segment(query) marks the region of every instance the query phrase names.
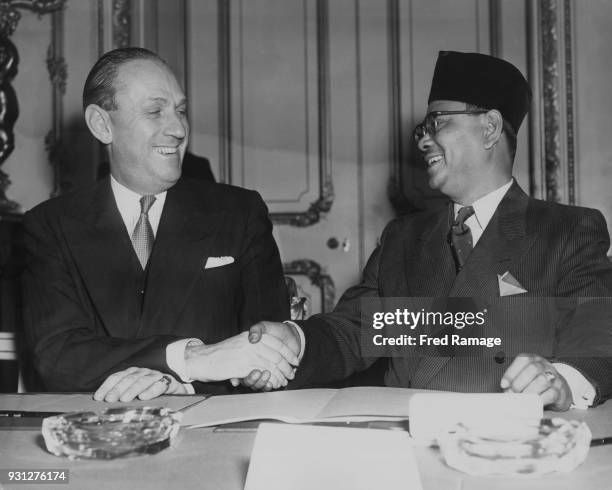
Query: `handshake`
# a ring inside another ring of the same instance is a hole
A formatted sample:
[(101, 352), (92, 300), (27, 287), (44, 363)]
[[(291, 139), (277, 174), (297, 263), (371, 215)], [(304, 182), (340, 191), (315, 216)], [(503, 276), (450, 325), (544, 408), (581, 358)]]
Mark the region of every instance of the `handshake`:
[[(244, 332), (215, 344), (205, 345), (188, 345), (185, 350), (185, 374), (194, 381), (209, 382), (228, 380), (235, 386), (241, 383), (254, 390), (268, 390), (281, 388), (294, 378), (302, 347), (299, 333), (292, 324), (263, 321), (252, 326), (248, 332)], [(110, 402), (122, 401), (127, 402), (137, 398), (144, 400), (152, 399), (163, 394), (183, 394), (188, 392), (186, 386), (174, 377), (156, 370), (140, 367), (131, 367), (110, 375), (95, 392), (94, 399)]]
[(188, 346), (185, 353), (186, 371), (189, 377), (195, 380), (205, 382), (229, 379), (235, 387), (241, 382), (254, 390), (269, 390), (286, 386), (288, 382), (293, 379), (298, 365), (301, 346), (300, 337), (296, 328), (292, 324), (263, 321), (252, 326), (248, 332), (244, 332), (213, 345), (202, 345)]

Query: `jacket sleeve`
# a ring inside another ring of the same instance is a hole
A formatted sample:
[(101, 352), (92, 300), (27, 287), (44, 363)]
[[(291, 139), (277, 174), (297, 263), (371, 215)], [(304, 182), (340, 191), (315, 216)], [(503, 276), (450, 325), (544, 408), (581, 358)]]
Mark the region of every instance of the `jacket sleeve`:
[(283, 321), (289, 319), (289, 299), (284, 280), (283, 270), (277, 246), (272, 234), (272, 225), (268, 215), (268, 211), (259, 193), (251, 192), (248, 206), (249, 214), (246, 226), (246, 238), (243, 245), (241, 260), (240, 324), (243, 330), (262, 320), (277, 321)]
[(557, 331), (558, 344), (557, 351), (557, 360), (568, 364), (576, 368), (594, 385), (597, 395), (594, 403), (599, 403), (612, 396), (612, 265), (606, 256), (610, 242), (604, 218), (599, 211), (581, 209), (572, 230), (568, 235), (563, 248), (557, 293), (566, 310), (565, 319), (560, 325)]
[(365, 370), (373, 364), (376, 358), (365, 356), (362, 351), (362, 323), (361, 319), (362, 299), (379, 297), (379, 283), (380, 261), (391, 224), (383, 232), (380, 244), (369, 257), (359, 284), (348, 289), (342, 296), (332, 312), (313, 316), (307, 320), (298, 323), (304, 331), (306, 346), (301, 364), (296, 373), (296, 378), (289, 385), (292, 389), (332, 382), (344, 379), (354, 373)]

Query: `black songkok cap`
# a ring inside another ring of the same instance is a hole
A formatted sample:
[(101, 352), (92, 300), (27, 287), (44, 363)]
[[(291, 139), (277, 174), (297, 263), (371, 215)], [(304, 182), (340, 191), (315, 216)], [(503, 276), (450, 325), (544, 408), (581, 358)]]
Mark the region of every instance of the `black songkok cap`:
[(531, 90), (528, 83), (519, 70), (512, 64), (496, 57), (477, 53), (463, 53), (451, 51), (440, 51), (434, 72), (428, 104), (435, 100), (449, 100), (463, 102), (478, 106), (487, 109), (496, 109), (509, 124), (517, 132), (530, 106), (531, 96)]

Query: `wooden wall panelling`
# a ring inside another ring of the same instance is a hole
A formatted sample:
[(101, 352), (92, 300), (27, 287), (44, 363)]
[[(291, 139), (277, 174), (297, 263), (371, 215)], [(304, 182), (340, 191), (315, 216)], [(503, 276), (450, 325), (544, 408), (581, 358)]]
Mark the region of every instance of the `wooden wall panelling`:
[(374, 249), (386, 224), (393, 216), (393, 210), (388, 197), (389, 182), (392, 176), (390, 162), (396, 158), (395, 152), (403, 135), (391, 129), (399, 118), (401, 109), (397, 103), (399, 87), (397, 74), (395, 70), (399, 69), (399, 64), (390, 62), (398, 59), (392, 51), (397, 45), (394, 41), (399, 25), (399, 20), (394, 11), (388, 8), (389, 0), (360, 0), (356, 2), (355, 22), (357, 105), (357, 162), (360, 173), (357, 180), (358, 189), (356, 214), (359, 218), (359, 270), (363, 268), (367, 259)]
[(612, 42), (612, 2), (605, 0), (576, 0), (571, 2), (573, 59), (574, 89), (575, 180), (577, 204), (598, 209), (604, 214), (608, 224), (608, 228), (612, 234), (612, 147), (610, 143), (610, 117), (612, 113), (612, 98), (610, 94), (610, 81), (612, 77), (612, 65), (609, 61)]
[(229, 31), (220, 27), (223, 20), (229, 17), (221, 12), (230, 4), (225, 0), (186, 0), (186, 27), (187, 43), (186, 52), (188, 69), (186, 83), (189, 118), (191, 130), (189, 147), (194, 154), (207, 157), (218, 182), (229, 182), (225, 162), (230, 160), (224, 155), (227, 145), (222, 143), (228, 139), (223, 132), (226, 111), (224, 104), (230, 100), (226, 95), (229, 72), (223, 65), (225, 58), (221, 55), (229, 51), (223, 47), (226, 43), (219, 37)]
[[(528, 18), (529, 2), (524, 2), (512, 0), (491, 0), (491, 20), (490, 24), (491, 40), (491, 54), (500, 57), (516, 65), (534, 88), (537, 84), (537, 80), (533, 78), (533, 73), (530, 66), (528, 34), (529, 28)], [(514, 177), (526, 192), (534, 192), (530, 169), (532, 165), (530, 150), (532, 138), (531, 128), (535, 127), (533, 117), (535, 113), (533, 107), (523, 123), (518, 133), (517, 148), (513, 170)]]
[(95, 180), (101, 152), (93, 137), (88, 130), (83, 117), (82, 100), (83, 87), (87, 74), (100, 53), (101, 48), (99, 23), (101, 11), (98, 0), (70, 1), (63, 12), (62, 54), (65, 70), (65, 91), (62, 98), (62, 115), (63, 169), (59, 177), (61, 190), (88, 184)]
[(320, 38), (324, 29), (325, 15), (320, 11), (325, 2), (307, 1), (258, 0), (252, 1), (235, 0), (229, 3), (229, 52), (224, 56), (230, 60), (230, 113), (227, 121), (231, 159), (228, 165), (232, 184), (258, 189), (266, 201), (275, 221), (300, 225), (308, 225), (318, 221), (320, 210), (327, 210), (332, 194), (331, 181), (327, 178), (329, 155), (326, 147), (328, 124), (325, 119), (327, 98), (325, 87), (326, 75), (325, 58), (326, 40)]

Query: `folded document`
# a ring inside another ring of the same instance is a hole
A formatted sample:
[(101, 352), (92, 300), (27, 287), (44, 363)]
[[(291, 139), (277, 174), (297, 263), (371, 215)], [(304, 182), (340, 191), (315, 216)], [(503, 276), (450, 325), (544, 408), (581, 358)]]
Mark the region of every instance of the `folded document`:
[(416, 390), (411, 390), (400, 388), (370, 387), (358, 387), (341, 389), (312, 389), (211, 397), (188, 409), (184, 414), (182, 421), (183, 426), (205, 427), (250, 420), (271, 419), (292, 423), (323, 422), (359, 422), (373, 420), (400, 420), (408, 417), (409, 400)]

